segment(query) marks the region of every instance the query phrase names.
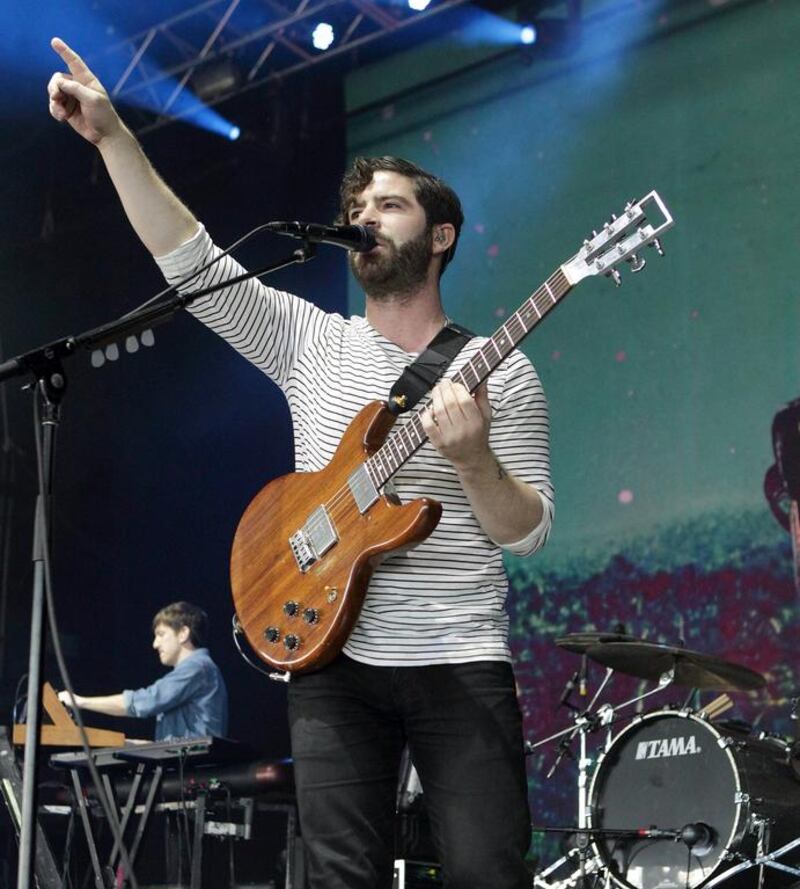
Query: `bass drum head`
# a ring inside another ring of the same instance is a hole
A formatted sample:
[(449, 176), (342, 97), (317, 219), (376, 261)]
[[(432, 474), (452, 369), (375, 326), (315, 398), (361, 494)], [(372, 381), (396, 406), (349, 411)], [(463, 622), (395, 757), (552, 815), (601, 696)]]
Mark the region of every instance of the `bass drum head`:
[(709, 826), (711, 838), (691, 847), (672, 838), (598, 837), (593, 842), (597, 854), (617, 885), (637, 889), (693, 889), (711, 877), (740, 828), (741, 806), (737, 801), (740, 782), (735, 762), (728, 748), (719, 745), (720, 735), (710, 724), (690, 714), (659, 710), (637, 720), (621, 732), (598, 762), (590, 789), (590, 826), (594, 829), (621, 830), (651, 829), (680, 830), (691, 823)]

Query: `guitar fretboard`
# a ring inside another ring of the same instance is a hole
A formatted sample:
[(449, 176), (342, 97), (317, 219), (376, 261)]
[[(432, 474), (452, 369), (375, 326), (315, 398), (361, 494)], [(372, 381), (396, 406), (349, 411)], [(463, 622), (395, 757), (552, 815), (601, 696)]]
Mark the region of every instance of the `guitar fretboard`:
[[(479, 350), (452, 378), (454, 382), (461, 383), (472, 393), (541, 320), (547, 314), (555, 307), (572, 287), (560, 268), (533, 293), (522, 305), (487, 341)], [(407, 423), (400, 429), (392, 433), (380, 449), (366, 460), (364, 465), (376, 488), (380, 488), (424, 443), (427, 438), (422, 426), (421, 415), (423, 408), (415, 412)]]

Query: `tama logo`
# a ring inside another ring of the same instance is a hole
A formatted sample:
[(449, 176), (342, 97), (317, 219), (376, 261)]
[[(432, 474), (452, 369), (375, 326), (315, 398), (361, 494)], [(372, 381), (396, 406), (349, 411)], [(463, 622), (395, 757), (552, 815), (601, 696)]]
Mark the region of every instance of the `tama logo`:
[(695, 736), (691, 736), (638, 742), (635, 760), (682, 756), (700, 753), (702, 748), (696, 744)]

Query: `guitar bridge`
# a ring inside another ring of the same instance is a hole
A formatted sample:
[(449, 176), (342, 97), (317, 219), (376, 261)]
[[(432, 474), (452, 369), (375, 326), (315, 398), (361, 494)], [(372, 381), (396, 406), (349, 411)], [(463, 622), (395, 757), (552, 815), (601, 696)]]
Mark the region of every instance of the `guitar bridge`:
[(331, 520), (324, 506), (319, 506), (309, 517), (305, 524), (289, 538), (289, 543), (300, 570), (304, 573), (339, 541)]

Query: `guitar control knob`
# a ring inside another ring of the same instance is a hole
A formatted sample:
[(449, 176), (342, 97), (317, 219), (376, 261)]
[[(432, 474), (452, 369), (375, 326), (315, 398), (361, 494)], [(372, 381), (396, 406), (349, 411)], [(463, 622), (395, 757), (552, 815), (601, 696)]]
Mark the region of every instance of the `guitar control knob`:
[(263, 633), (263, 637), (269, 642), (274, 643), (278, 641), (280, 637), (280, 632), (278, 628), (274, 626), (270, 626), (265, 629)]
[(293, 634), (288, 634), (284, 639), (284, 645), (287, 650), (292, 651), (296, 650), (300, 646), (300, 641), (299, 637)]
[(284, 613), (289, 616), (295, 616), (297, 613), (299, 608), (299, 604), (295, 601), (290, 600), (284, 604), (283, 609)]
[(304, 621), (308, 624), (313, 624), (318, 622), (319, 618), (319, 611), (314, 608), (306, 608), (303, 612), (302, 616)]

